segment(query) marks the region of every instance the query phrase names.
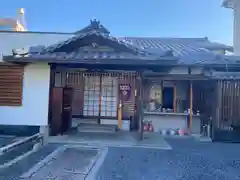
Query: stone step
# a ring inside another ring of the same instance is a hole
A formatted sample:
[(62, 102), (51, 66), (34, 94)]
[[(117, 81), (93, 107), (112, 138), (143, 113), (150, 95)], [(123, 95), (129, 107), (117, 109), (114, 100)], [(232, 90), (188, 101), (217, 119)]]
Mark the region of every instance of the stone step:
[(84, 124), (79, 124), (77, 130), (78, 128), (78, 132), (116, 132), (117, 130), (117, 126), (115, 125), (111, 125), (95, 124), (90, 124), (82, 123)]
[(83, 124), (98, 124), (98, 119), (78, 119), (77, 121), (78, 121), (80, 125), (80, 123)]

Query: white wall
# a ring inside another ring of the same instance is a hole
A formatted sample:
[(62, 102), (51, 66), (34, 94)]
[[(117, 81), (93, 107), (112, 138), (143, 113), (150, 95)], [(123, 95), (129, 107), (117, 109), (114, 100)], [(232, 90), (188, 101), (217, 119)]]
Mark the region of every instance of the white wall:
[(1, 32), (0, 30), (0, 53), (4, 55), (11, 55), (12, 53), (12, 49), (20, 48), (25, 47), (40, 45), (51, 45), (60, 42), (69, 38), (73, 36), (73, 34), (53, 33), (48, 33), (28, 32)]
[[(170, 72), (169, 73), (169, 74), (173, 74), (184, 75), (188, 74), (188, 68), (186, 67), (174, 67), (176, 68), (172, 68)], [(197, 75), (195, 74), (199, 74), (203, 73), (203, 68), (199, 67), (194, 67), (192, 68), (191, 69), (191, 73)]]
[(233, 9), (233, 19), (234, 17), (233, 24), (233, 43), (234, 55), (240, 55), (240, 0), (223, 0), (223, 5), (224, 7)]
[(234, 34), (233, 40), (234, 50), (234, 55), (240, 55), (240, 2), (239, 0), (234, 2), (234, 8), (233, 12), (234, 16), (234, 25), (233, 30), (234, 30), (233, 34)]
[(47, 63), (39, 63), (37, 64), (32, 64), (25, 66), (24, 72), (23, 89), (23, 99), (21, 107), (6, 107), (0, 106), (0, 124), (3, 125), (48, 125), (48, 115), (49, 93), (50, 69)]

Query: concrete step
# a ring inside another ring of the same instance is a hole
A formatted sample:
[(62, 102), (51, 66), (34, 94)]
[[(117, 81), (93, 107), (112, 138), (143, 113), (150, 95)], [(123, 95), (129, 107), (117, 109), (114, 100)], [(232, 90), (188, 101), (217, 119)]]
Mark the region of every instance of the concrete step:
[(77, 120), (79, 124), (98, 124), (98, 119), (79, 119)]
[(91, 124), (81, 123), (83, 124), (79, 124), (77, 128), (78, 130), (78, 132), (116, 132), (117, 130), (117, 126), (115, 125), (111, 125), (95, 124)]

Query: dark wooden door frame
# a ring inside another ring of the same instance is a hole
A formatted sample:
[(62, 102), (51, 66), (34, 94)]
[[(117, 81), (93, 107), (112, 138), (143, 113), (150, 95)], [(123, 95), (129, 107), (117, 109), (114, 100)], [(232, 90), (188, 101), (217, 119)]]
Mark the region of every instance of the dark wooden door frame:
[[(62, 93), (63, 97), (62, 106), (61, 123), (61, 134), (62, 134), (70, 130), (71, 129), (72, 117), (72, 103), (73, 93), (73, 89), (71, 88), (66, 87), (64, 88), (63, 89), (63, 95)], [(67, 92), (68, 90), (68, 94)]]
[(53, 94), (54, 80), (54, 74), (53, 67), (52, 65), (48, 65), (50, 66), (50, 74), (49, 89), (49, 97), (48, 112), (48, 120), (49, 132), (48, 132), (51, 136), (52, 132), (52, 98)]
[(51, 135), (57, 135), (61, 133), (61, 124), (63, 104), (62, 105), (63, 97), (63, 88), (59, 87), (55, 87), (52, 89), (51, 106), (51, 116), (50, 129)]

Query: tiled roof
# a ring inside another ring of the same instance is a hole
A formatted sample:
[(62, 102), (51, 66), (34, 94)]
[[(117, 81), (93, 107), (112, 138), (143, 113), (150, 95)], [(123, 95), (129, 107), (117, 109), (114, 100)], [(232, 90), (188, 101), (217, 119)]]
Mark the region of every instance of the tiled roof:
[[(25, 53), (13, 52), (17, 55), (16, 57), (22, 56), (36, 58), (53, 58), (66, 60), (70, 61), (70, 59), (86, 60), (93, 59), (115, 59), (123, 60), (121, 59), (157, 60), (174, 60), (178, 59), (178, 64), (224, 64), (229, 62), (229, 60), (212, 52), (211, 50), (232, 50), (232, 47), (217, 43), (212, 43), (206, 38), (165, 38), (143, 37), (116, 37), (110, 36), (107, 29), (101, 25), (99, 21), (94, 20), (85, 28), (83, 28), (84, 32), (80, 31), (70, 38), (65, 41), (46, 47), (42, 46), (32, 47)], [(91, 45), (93, 38), (98, 39), (99, 38), (109, 45), (117, 46), (121, 48), (121, 52), (109, 52), (87, 51), (80, 48), (88, 43)]]
[[(209, 50), (199, 45), (204, 43), (208, 39), (204, 38), (144, 38), (116, 38), (111, 36), (107, 36), (101, 33), (95, 32), (91, 32), (86, 34), (80, 34), (60, 43), (45, 47), (44, 46), (30, 47), (28, 52), (28, 56), (35, 58), (52, 58), (68, 60), (72, 58), (79, 59), (83, 58), (84, 60), (91, 59), (135, 59), (144, 60), (169, 59), (174, 59), (168, 57), (174, 57), (178, 59), (178, 64), (223, 64), (228, 63), (227, 58), (219, 57), (215, 54)], [(78, 41), (88, 36), (91, 36), (94, 35), (104, 38), (106, 38), (110, 41), (122, 45), (128, 49), (132, 50), (133, 54), (129, 53), (105, 52), (93, 52), (85, 51), (80, 49), (76, 51), (72, 52), (61, 52), (63, 47), (75, 41)], [(17, 54), (22, 54), (20, 53), (14, 53)]]
[[(100, 32), (94, 31), (90, 31), (90, 32), (82, 34), (75, 35), (74, 37), (68, 39), (68, 40), (49, 46), (44, 49), (44, 52), (50, 53), (53, 52), (62, 52), (62, 50), (61, 48), (77, 41), (80, 41), (86, 38), (94, 36), (100, 38), (110, 41), (113, 43), (121, 45), (127, 49), (132, 51), (135, 54), (139, 54), (143, 55), (152, 54), (150, 53), (149, 53), (142, 48), (138, 46), (136, 46), (123, 39), (120, 39), (113, 36), (110, 36), (106, 34)], [(76, 47), (74, 48), (79, 48), (77, 47)]]
[(167, 51), (171, 50), (175, 56), (183, 56), (192, 54), (197, 53), (208, 53), (212, 50), (218, 49), (232, 50), (232, 47), (227, 46), (222, 44), (210, 42), (207, 38), (152, 38), (130, 37), (126, 37), (122, 39), (124, 39), (132, 44), (133, 44), (146, 50), (151, 50), (156, 52), (159, 51)]

